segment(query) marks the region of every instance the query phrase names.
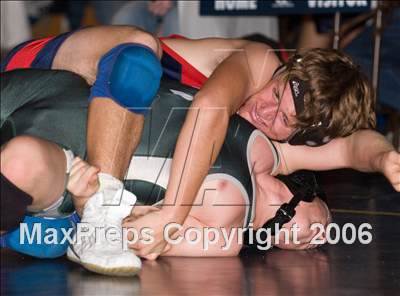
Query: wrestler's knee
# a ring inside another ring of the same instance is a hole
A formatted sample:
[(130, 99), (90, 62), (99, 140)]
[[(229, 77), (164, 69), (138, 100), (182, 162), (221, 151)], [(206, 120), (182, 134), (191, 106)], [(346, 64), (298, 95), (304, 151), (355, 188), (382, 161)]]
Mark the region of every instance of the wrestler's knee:
[(29, 184), (34, 184), (40, 176), (43, 176), (48, 170), (48, 166), (44, 160), (45, 154), (45, 150), (43, 149), (43, 145), (39, 139), (29, 136), (20, 136), (12, 139), (7, 143), (6, 143), (1, 152), (1, 173), (17, 186), (29, 187)]
[[(325, 202), (318, 198), (315, 198), (313, 202), (309, 203), (305, 202), (301, 202), (296, 208), (296, 214), (292, 221), (283, 227), (290, 230), (290, 237), (289, 241), (285, 241), (283, 235), (280, 235), (279, 243), (276, 246), (283, 249), (287, 249), (296, 250), (313, 248), (318, 247), (321, 243), (325, 243), (325, 229), (331, 221), (330, 212)], [(293, 233), (297, 233), (294, 236)]]
[(162, 72), (162, 67), (160, 63), (160, 55), (157, 55), (158, 47), (158, 41), (150, 35), (140, 33), (135, 35), (140, 36), (129, 40), (132, 42), (120, 44), (109, 51), (99, 60), (97, 77), (91, 89), (89, 101), (95, 98), (110, 98), (115, 102), (126, 109), (139, 114), (147, 114), (159, 88)]
[(12, 139), (3, 146), (1, 152), (1, 230), (9, 230), (18, 227), (19, 223), (23, 221), (27, 209), (34, 202), (33, 193), (33, 188), (43, 172), (44, 168), (40, 159), (40, 149), (35, 138), (27, 136), (21, 136)]

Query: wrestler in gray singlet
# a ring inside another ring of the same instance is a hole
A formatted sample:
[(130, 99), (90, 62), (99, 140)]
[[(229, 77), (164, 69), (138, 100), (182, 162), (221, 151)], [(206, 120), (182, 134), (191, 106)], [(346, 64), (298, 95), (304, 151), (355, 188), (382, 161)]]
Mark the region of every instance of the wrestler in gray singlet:
[[(86, 120), (88, 103), (89, 87), (82, 78), (70, 72), (50, 70), (17, 70), (1, 74), (1, 127), (2, 143), (17, 135), (27, 134), (43, 138), (56, 143), (63, 147), (71, 150), (77, 155), (84, 158), (86, 149)], [(144, 204), (154, 204), (163, 198), (169, 178), (169, 173), (176, 142), (192, 99), (197, 90), (183, 85), (176, 81), (170, 80), (163, 80), (151, 110), (146, 117), (142, 139), (134, 154), (126, 176), (125, 187), (137, 196), (139, 201)], [(278, 154), (273, 145), (263, 134), (241, 117), (234, 114), (231, 118), (225, 141), (214, 165), (210, 170), (206, 180), (216, 179), (230, 181), (240, 189), (247, 209), (244, 221), (244, 227), (253, 220), (255, 205), (254, 180), (251, 175), (252, 170), (249, 157), (250, 149), (257, 135), (262, 136), (270, 144), (274, 158), (274, 169), (278, 167), (279, 161)], [(61, 211), (66, 212), (68, 207), (64, 202)]]

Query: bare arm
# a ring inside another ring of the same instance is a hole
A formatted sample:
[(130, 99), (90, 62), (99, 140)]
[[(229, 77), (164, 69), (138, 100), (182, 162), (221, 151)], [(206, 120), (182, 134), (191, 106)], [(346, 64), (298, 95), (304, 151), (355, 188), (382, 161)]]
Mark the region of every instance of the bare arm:
[(286, 144), (277, 144), (282, 155), (282, 159), (280, 172), (286, 174), (300, 169), (321, 170), (326, 170), (342, 168), (350, 168), (365, 172), (379, 172), (385, 175), (397, 191), (400, 191), (400, 155), (388, 141), (380, 134), (371, 130), (361, 130), (345, 138), (334, 139), (329, 143), (320, 147), (294, 146)]
[(278, 64), (278, 59), (270, 58), (270, 65), (266, 68), (260, 67), (268, 52), (268, 47), (253, 44), (248, 46), (241, 52), (235, 52), (220, 64), (203, 87), (196, 96), (190, 110), (189, 110), (183, 127), (179, 136), (173, 161), (170, 178), (163, 208), (174, 221), (183, 222), (189, 212), (195, 197), (210, 167), (215, 161), (221, 149), (227, 130), (230, 116), (235, 113), (247, 98), (261, 87), (271, 78), (273, 70)]

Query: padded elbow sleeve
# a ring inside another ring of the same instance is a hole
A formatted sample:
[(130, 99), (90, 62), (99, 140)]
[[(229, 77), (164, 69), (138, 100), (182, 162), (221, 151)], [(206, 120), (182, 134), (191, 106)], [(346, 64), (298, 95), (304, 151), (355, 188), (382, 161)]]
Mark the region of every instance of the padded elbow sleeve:
[(160, 81), (162, 74), (162, 68), (159, 59), (152, 50), (142, 45), (130, 43), (128, 44), (121, 44), (114, 48), (101, 58), (99, 64), (97, 78), (91, 90), (90, 99), (97, 97), (108, 97), (112, 99), (120, 105), (136, 113), (145, 114), (148, 110), (153, 101), (159, 87)]

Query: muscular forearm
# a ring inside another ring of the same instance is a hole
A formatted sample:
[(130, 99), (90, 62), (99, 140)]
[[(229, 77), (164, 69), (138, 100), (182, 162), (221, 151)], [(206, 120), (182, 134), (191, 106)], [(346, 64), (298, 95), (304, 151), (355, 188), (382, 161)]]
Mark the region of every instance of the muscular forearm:
[(229, 120), (229, 116), (225, 109), (216, 108), (212, 108), (202, 105), (194, 104), (188, 113), (177, 142), (170, 174), (170, 178), (167, 189), (163, 206), (163, 210), (166, 211), (174, 222), (183, 223), (189, 212), (200, 187), (210, 168), (218, 155), (224, 140)]
[(294, 171), (302, 169), (315, 170), (329, 170), (343, 168), (350, 168), (365, 172), (378, 172), (383, 174), (389, 181), (397, 191), (400, 191), (400, 155), (388, 141), (383, 136), (376, 132), (371, 130), (363, 130), (355, 133), (348, 137), (344, 138), (334, 139), (329, 143), (320, 147), (293, 146), (286, 144), (275, 144), (279, 149), (282, 161), (279, 169), (279, 173), (284, 174), (288, 174)]
[(283, 144), (275, 143), (279, 148), (282, 157), (280, 172), (282, 174), (288, 174), (295, 171), (303, 169), (314, 170), (328, 170), (344, 168), (352, 168), (360, 171), (369, 172), (382, 172), (382, 166), (380, 162), (381, 158), (385, 153), (394, 149), (390, 143), (380, 134), (371, 130), (361, 130), (345, 138), (341, 138), (335, 139), (325, 145), (319, 147), (297, 146), (293, 146), (286, 143)]
[(380, 134), (371, 130), (364, 130), (355, 133), (348, 138), (346, 143), (348, 148), (347, 156), (349, 167), (360, 171), (369, 172), (379, 172), (383, 174), (393, 186), (395, 190), (400, 191), (400, 155), (388, 141)]

